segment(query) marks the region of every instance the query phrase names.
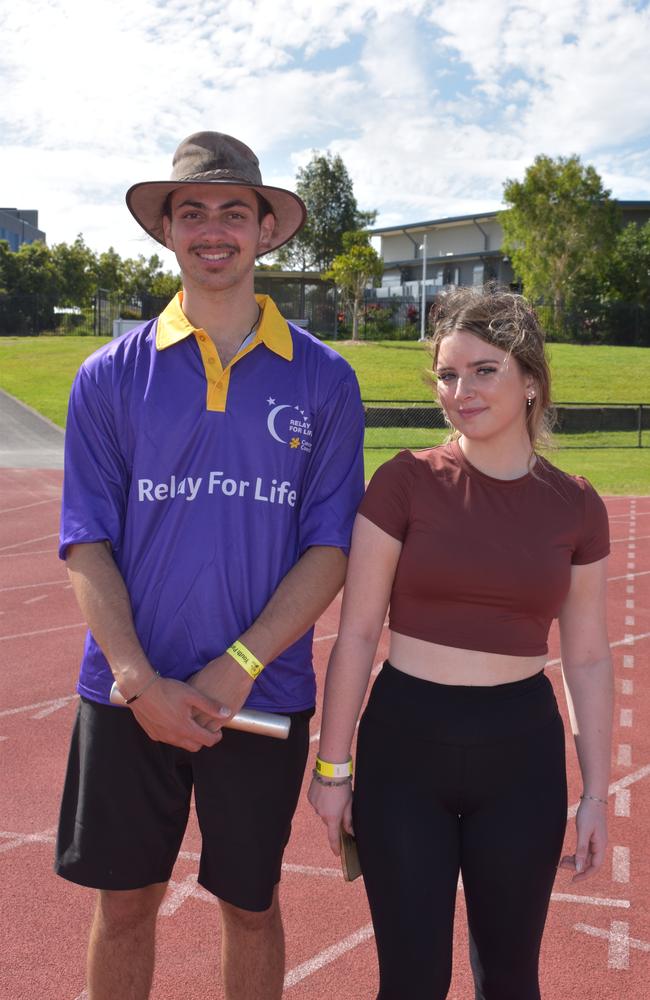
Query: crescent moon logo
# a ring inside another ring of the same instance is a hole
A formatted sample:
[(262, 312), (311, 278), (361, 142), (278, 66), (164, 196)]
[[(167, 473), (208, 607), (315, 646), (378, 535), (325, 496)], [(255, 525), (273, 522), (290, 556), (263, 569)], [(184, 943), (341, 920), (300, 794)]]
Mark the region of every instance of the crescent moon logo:
[(281, 438), (278, 434), (275, 428), (275, 419), (280, 411), (286, 408), (291, 408), (289, 404), (282, 404), (274, 407), (268, 414), (267, 422), (268, 430), (273, 438), (280, 443), (287, 443), (286, 440)]

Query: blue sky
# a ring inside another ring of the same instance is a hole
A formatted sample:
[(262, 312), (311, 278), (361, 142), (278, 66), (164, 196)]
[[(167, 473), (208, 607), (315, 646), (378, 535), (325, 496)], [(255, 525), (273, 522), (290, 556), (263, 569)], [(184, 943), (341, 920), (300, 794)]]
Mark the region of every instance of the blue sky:
[(124, 192), (134, 181), (167, 179), (174, 149), (183, 137), (202, 128), (234, 133), (258, 152), (265, 182), (292, 187), (297, 168), (309, 161), (313, 150), (340, 152), (350, 172), (360, 208), (378, 210), (378, 223), (389, 225), (498, 208), (505, 179), (521, 176), (537, 154), (578, 156), (595, 166), (615, 198), (650, 200), (650, 12), (648, 3), (616, 0), (442, 0), (332, 0), (326, 3), (296, 0), (108, 0), (23, 0), (0, 10), (1, 156), (0, 205), (37, 209), (49, 243), (73, 240), (78, 231), (99, 252), (112, 245), (124, 256), (159, 252), (158, 245), (141, 232), (124, 205)]

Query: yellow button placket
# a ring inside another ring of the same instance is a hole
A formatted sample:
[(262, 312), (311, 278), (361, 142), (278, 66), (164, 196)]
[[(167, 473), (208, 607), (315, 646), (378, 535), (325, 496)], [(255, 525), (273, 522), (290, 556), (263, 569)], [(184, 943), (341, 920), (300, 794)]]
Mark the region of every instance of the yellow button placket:
[(216, 348), (212, 340), (204, 331), (199, 329), (193, 332), (200, 350), (205, 372), (207, 384), (206, 407), (208, 411), (225, 412), (226, 408), (231, 368), (248, 353), (255, 348), (260, 341), (256, 338), (242, 350), (235, 355), (224, 370), (221, 364)]

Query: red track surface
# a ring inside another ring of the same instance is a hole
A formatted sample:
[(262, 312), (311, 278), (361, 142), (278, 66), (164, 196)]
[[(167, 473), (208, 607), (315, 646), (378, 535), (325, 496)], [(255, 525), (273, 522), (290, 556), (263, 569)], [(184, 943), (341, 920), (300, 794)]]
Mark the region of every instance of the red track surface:
[[(84, 960), (93, 893), (60, 880), (51, 871), (53, 836), (74, 708), (74, 688), (84, 632), (81, 618), (55, 550), (61, 473), (28, 470), (0, 471), (0, 565), (2, 569), (0, 588), (0, 753), (2, 757), (2, 813), (0, 817), (1, 950), (0, 979), (10, 1000), (75, 1000), (85, 996)], [(616, 673), (616, 698), (611, 808), (611, 844), (603, 871), (594, 879), (572, 888), (569, 873), (559, 872), (542, 957), (542, 990), (545, 1000), (643, 1000), (650, 977), (650, 857), (647, 826), (650, 807), (650, 497), (609, 499), (613, 543), (610, 567), (610, 630)], [(302, 798), (285, 858), (282, 898), (287, 936), (286, 996), (296, 1000), (369, 1000), (376, 995), (376, 966), (368, 911), (361, 882), (346, 886), (326, 845), (324, 830)], [(198, 833), (192, 820), (159, 921), (159, 948), (153, 1000), (204, 1000), (223, 997), (218, 966), (220, 926), (215, 901), (196, 886)], [(450, 1000), (467, 1000), (474, 995), (469, 978), (462, 892), (458, 902), (456, 953)], [(335, 603), (316, 625), (316, 665), (321, 680), (337, 626), (339, 606)], [(562, 703), (557, 637), (553, 633), (548, 671)], [(569, 751), (570, 802), (575, 805), (580, 786), (573, 749)], [(574, 849), (570, 823), (566, 850)], [(319, 718), (313, 722), (314, 750)]]

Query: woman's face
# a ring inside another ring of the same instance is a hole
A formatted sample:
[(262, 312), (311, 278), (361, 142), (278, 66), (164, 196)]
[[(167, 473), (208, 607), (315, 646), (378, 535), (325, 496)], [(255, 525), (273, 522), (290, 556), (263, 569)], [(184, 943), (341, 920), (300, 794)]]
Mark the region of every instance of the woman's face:
[(526, 428), (527, 395), (535, 391), (532, 377), (524, 373), (514, 357), (465, 330), (457, 330), (442, 338), (435, 367), (439, 401), (453, 426), (467, 438), (485, 441)]

